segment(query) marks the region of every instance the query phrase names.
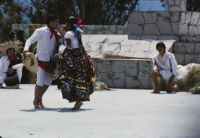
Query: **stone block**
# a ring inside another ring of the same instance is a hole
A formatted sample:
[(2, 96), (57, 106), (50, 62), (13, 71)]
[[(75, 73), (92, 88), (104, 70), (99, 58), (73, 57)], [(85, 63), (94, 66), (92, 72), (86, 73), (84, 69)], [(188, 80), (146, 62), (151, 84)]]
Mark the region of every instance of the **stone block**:
[(151, 23), (156, 23), (157, 14), (153, 12), (145, 12), (144, 11), (143, 16), (144, 14), (145, 24), (149, 23), (153, 24)]
[(175, 5), (179, 5), (180, 4), (180, 0), (175, 0)]
[(188, 35), (188, 24), (180, 24), (180, 35)]
[(171, 24), (172, 26), (172, 30), (174, 34), (179, 35), (180, 25), (179, 23), (173, 23)]
[(168, 6), (174, 5), (175, 4), (174, 0), (168, 0), (165, 2), (169, 5)]
[(120, 73), (125, 72), (125, 68), (124, 64), (122, 60), (111, 60), (112, 73), (113, 72), (115, 73), (119, 72)]
[(141, 85), (137, 78), (138, 77), (125, 77), (125, 82), (126, 88), (130, 89), (134, 89), (141, 88)]
[(97, 71), (100, 72), (111, 72), (112, 71), (111, 66), (110, 60), (98, 60), (97, 63)]
[(141, 35), (135, 35), (129, 34), (128, 36), (128, 40), (140, 40), (141, 39)]
[(160, 35), (160, 33), (157, 25), (155, 24), (145, 24), (144, 26), (144, 30), (143, 34), (146, 35)]
[(174, 53), (183, 54), (185, 54), (186, 50), (185, 49), (185, 44), (183, 43), (175, 43), (173, 47), (173, 49)]
[(194, 56), (195, 61), (194, 59), (195, 63), (200, 64), (200, 55), (194, 55)]
[(195, 44), (193, 43), (185, 43), (185, 53), (188, 54), (194, 54), (195, 52)]
[(200, 56), (200, 43), (196, 43), (195, 46), (195, 54), (199, 54)]
[(157, 25), (158, 25), (160, 32), (161, 35), (172, 35), (173, 34), (169, 19), (170, 18), (158, 17)]
[(142, 73), (141, 71), (138, 76), (138, 79), (142, 87), (142, 88), (147, 89), (153, 88), (152, 87), (152, 82), (151, 84), (152, 81), (150, 76), (152, 75)]
[(199, 34), (198, 27), (193, 25), (190, 25), (189, 28), (189, 35), (198, 35)]
[(185, 63), (183, 64), (187, 64), (195, 62), (194, 61), (194, 54), (185, 54)]
[(103, 55), (104, 54), (111, 54), (116, 55), (120, 52), (121, 46), (122, 45), (115, 43), (117, 44), (112, 44), (106, 43), (105, 45), (104, 43), (102, 50), (101, 49)]
[(144, 19), (142, 13), (143, 12), (132, 12), (129, 17), (129, 23), (142, 24), (144, 24)]
[(181, 7), (179, 6), (174, 5), (176, 6), (171, 6), (167, 9), (170, 11), (174, 12), (181, 11)]
[(141, 25), (129, 23), (128, 26), (128, 34), (130, 34), (141, 35), (143, 32), (143, 27)]
[(185, 61), (184, 62), (185, 56), (184, 54), (178, 54), (176, 53), (174, 54), (177, 62), (177, 64), (182, 65), (184, 65)]
[(191, 19), (191, 23), (192, 25), (196, 25), (198, 22), (200, 15), (200, 13), (198, 12), (193, 12), (192, 15)]
[(151, 40), (149, 41), (154, 40), (158, 40), (158, 37), (161, 35), (142, 35), (141, 40), (148, 40), (146, 41)]
[(171, 45), (170, 43), (171, 46), (174, 42), (174, 41), (178, 39), (177, 36), (171, 35), (160, 35), (158, 38), (158, 40), (169, 41), (171, 41)]
[(186, 0), (181, 0), (180, 4), (181, 10), (182, 11), (186, 11), (186, 4), (187, 4)]
[(198, 36), (185, 35), (181, 35), (180, 37), (180, 41), (191, 42), (200, 42), (200, 37)]
[(97, 75), (97, 81), (99, 81), (105, 83), (107, 85), (109, 86), (107, 87), (113, 88), (114, 87), (112, 77), (113, 79), (113, 74), (110, 72), (106, 73), (102, 73), (98, 72)]
[(170, 17), (170, 16), (169, 12), (164, 11), (160, 11), (158, 12), (157, 13), (157, 17)]
[(113, 83), (115, 88), (125, 88), (125, 78), (124, 73), (114, 73), (113, 76)]
[(137, 76), (138, 72), (138, 63), (137, 65), (138, 61), (136, 60), (125, 60), (123, 61), (124, 63), (126, 72), (125, 73), (126, 76)]
[(139, 64), (138, 65), (139, 69), (138, 67), (139, 72), (146, 74), (151, 74), (151, 72), (150, 72), (152, 67), (150, 63), (151, 63), (151, 61), (143, 60), (139, 60), (138, 62)]
[(198, 34), (200, 34), (200, 25), (198, 25)]
[(170, 12), (170, 18), (172, 22), (174, 22), (178, 23), (180, 19), (180, 13), (178, 12)]
[(188, 24), (191, 22), (191, 18), (192, 12), (186, 12), (186, 18), (185, 23)]
[(186, 13), (184, 12), (181, 13), (180, 22), (181, 24), (185, 24), (186, 22), (185, 23), (186, 17)]

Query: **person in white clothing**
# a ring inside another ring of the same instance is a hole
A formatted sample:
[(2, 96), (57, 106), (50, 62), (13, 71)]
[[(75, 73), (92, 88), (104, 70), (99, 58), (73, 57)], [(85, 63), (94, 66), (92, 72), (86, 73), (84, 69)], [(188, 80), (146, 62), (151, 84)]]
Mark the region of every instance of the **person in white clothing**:
[(160, 93), (160, 88), (158, 82), (158, 77), (162, 77), (166, 82), (166, 91), (169, 93), (173, 91), (173, 90), (177, 91), (176, 79), (177, 71), (177, 63), (175, 58), (173, 54), (169, 52), (166, 52), (166, 47), (164, 43), (163, 42), (159, 42), (156, 46), (156, 50), (159, 52), (153, 59), (153, 71), (152, 76), (153, 82), (155, 86), (153, 93)]
[[(23, 66), (21, 58), (16, 56), (15, 52), (15, 48), (10, 45), (11, 46), (9, 49), (9, 45), (4, 44), (7, 46), (6, 55), (1, 57), (0, 62), (0, 86), (1, 88), (5, 88), (7, 84), (8, 85), (10, 86), (14, 85), (19, 84), (21, 80), (22, 76), (22, 72)], [(16, 73), (17, 73), (17, 77), (19, 78), (15, 78), (18, 80), (13, 80), (13, 82), (7, 82), (10, 84), (8, 84), (5, 82), (8, 76), (12, 76)], [(9, 41), (7, 44), (11, 44)]]
[(43, 94), (45, 93), (52, 81), (51, 74), (52, 73), (54, 69), (54, 65), (52, 60), (54, 56), (54, 52), (59, 38), (60, 37), (58, 33), (55, 30), (59, 24), (58, 17), (54, 15), (49, 15), (47, 18), (47, 26), (43, 27), (40, 28), (35, 30), (31, 37), (29, 37), (25, 44), (24, 51), (24, 53), (28, 51), (31, 45), (32, 44), (36, 42), (37, 42), (37, 48), (36, 55), (38, 59), (38, 64), (37, 79), (35, 89), (35, 93), (33, 103), (36, 109), (37, 108), (44, 108), (42, 101)]

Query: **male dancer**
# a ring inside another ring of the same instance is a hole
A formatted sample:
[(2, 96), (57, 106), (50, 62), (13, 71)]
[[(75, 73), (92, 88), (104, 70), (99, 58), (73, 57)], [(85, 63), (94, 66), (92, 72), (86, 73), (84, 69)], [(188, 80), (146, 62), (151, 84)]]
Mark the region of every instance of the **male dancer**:
[(30, 46), (37, 41), (37, 49), (36, 53), (38, 60), (38, 64), (37, 79), (35, 89), (35, 93), (34, 97), (33, 104), (35, 107), (36, 108), (44, 108), (44, 106), (42, 102), (42, 97), (45, 92), (48, 88), (52, 81), (51, 74), (53, 70), (52, 63), (52, 59), (54, 55), (54, 51), (56, 47), (57, 42), (59, 38), (58, 34), (56, 33), (54, 29), (56, 29), (59, 23), (58, 18), (57, 16), (53, 15), (49, 15), (47, 18), (47, 26), (43, 27), (40, 28), (35, 30), (31, 37), (29, 37), (25, 44), (24, 51), (24, 53), (28, 51), (29, 51)]

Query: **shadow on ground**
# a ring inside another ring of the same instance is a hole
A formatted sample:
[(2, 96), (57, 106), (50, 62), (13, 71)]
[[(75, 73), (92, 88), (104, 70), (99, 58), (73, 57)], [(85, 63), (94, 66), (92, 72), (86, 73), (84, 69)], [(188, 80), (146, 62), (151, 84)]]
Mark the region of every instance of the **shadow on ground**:
[(78, 112), (92, 110), (94, 109), (86, 109), (82, 108), (78, 110), (72, 110), (72, 108), (34, 108), (30, 109), (24, 109), (19, 111), (25, 112), (29, 112), (44, 111), (49, 111), (62, 112), (60, 113), (65, 112)]

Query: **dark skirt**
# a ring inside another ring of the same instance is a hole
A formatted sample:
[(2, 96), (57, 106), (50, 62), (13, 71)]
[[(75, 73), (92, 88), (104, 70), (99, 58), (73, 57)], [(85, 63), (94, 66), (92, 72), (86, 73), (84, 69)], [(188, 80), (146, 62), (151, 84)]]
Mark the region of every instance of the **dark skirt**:
[(66, 51), (62, 56), (63, 57), (59, 57), (58, 63), (59, 71), (60, 86), (63, 97), (71, 102), (80, 100), (83, 101), (89, 101), (90, 99), (90, 94), (92, 94), (94, 90), (94, 72), (92, 63), (88, 56), (79, 48), (75, 49), (71, 49)]

